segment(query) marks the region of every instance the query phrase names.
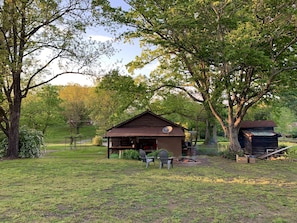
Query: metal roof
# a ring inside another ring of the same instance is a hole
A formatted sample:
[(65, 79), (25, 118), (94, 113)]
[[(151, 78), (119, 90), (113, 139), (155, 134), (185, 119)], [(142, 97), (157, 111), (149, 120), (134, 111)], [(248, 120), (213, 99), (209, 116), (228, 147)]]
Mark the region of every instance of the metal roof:
[(259, 128), (272, 127), (276, 127), (276, 126), (275, 122), (274, 122), (270, 120), (257, 120), (255, 121), (242, 121), (240, 125), (240, 128)]
[(248, 131), (244, 131), (242, 132), (246, 135), (253, 136), (274, 136), (278, 134), (272, 131), (262, 131), (250, 130)]

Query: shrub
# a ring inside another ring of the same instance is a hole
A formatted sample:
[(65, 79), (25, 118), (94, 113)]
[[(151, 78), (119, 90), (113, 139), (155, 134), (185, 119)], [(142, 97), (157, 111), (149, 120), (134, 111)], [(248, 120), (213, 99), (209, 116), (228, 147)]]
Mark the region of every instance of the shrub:
[[(19, 158), (37, 158), (41, 156), (41, 151), (42, 147), (44, 150), (45, 146), (43, 140), (43, 136), (42, 132), (33, 129), (29, 129), (25, 127), (21, 127), (20, 129), (19, 142)], [(0, 143), (0, 157), (2, 157), (6, 155), (8, 146), (8, 138), (4, 138)]]
[(0, 158), (4, 157), (7, 153), (7, 149), (8, 145), (6, 137), (5, 139), (1, 140), (0, 145)]
[(111, 154), (110, 155), (110, 159), (118, 159), (119, 158), (119, 154), (115, 153)]
[(95, 136), (92, 140), (92, 145), (99, 146), (101, 146), (103, 141), (102, 137), (100, 136)]
[(288, 157), (292, 159), (296, 159), (297, 157), (297, 147), (295, 146), (287, 150), (287, 157)]
[(224, 158), (234, 160), (236, 160), (236, 154), (241, 155), (239, 156), (243, 155), (243, 153), (241, 154), (236, 153), (232, 151), (227, 150), (222, 152), (221, 151), (221, 156)]
[(146, 155), (149, 157), (153, 157), (157, 158), (158, 156), (158, 154), (160, 150), (156, 150)]
[[(156, 150), (148, 154), (147, 155), (147, 156), (152, 157), (158, 158), (158, 153), (159, 155), (160, 150), (166, 150), (167, 151), (166, 149), (162, 149), (162, 148), (158, 150)], [(168, 156), (171, 157), (169, 156), (173, 156), (173, 153), (169, 151), (168, 152)]]
[(126, 159), (138, 160), (139, 158), (139, 152), (136, 150), (130, 149), (132, 150), (125, 150), (123, 153), (123, 157), (121, 158)]

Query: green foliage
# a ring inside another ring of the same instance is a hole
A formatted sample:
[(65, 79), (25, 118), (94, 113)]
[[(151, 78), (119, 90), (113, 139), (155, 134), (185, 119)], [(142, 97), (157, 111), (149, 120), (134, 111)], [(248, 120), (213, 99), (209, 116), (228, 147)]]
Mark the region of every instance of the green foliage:
[(0, 143), (0, 158), (4, 157), (5, 155), (6, 157), (8, 145), (7, 138), (5, 138), (1, 140)]
[(296, 9), (291, 1), (246, 1), (242, 0), (230, 1), (175, 1), (163, 0), (158, 4), (153, 0), (140, 0), (136, 1), (127, 1), (130, 6), (127, 12), (123, 14), (126, 20), (113, 16), (120, 22), (124, 21), (134, 29), (125, 36), (129, 39), (139, 38), (144, 50), (143, 54), (130, 64), (131, 69), (139, 68), (157, 59), (160, 65), (150, 74), (153, 79), (154, 89), (169, 88), (168, 93), (172, 93), (173, 88), (187, 92), (192, 99), (204, 103), (207, 112), (211, 111), (214, 117), (218, 120), (230, 141), (230, 150), (239, 151), (240, 147), (236, 134), (238, 126), (248, 110), (261, 100), (270, 100), (282, 90), (291, 81), (296, 80), (297, 76), (295, 71), (297, 60), (296, 56), (297, 48), (295, 39), (296, 21)]
[(31, 129), (21, 128), (20, 131), (20, 140), (19, 157), (22, 158), (36, 158), (41, 156), (41, 150), (44, 149), (43, 136), (43, 134), (39, 131)]
[(138, 160), (139, 158), (139, 152), (136, 150), (130, 149), (132, 150), (125, 150), (123, 153), (122, 159), (123, 157), (123, 159)]
[(110, 159), (118, 159), (119, 158), (119, 154), (114, 153), (110, 155)]
[(94, 101), (90, 102), (91, 99), (93, 99), (94, 91), (94, 89), (90, 87), (84, 86), (82, 86), (78, 84), (73, 84), (62, 87), (59, 92), (59, 95), (62, 101), (61, 106), (63, 109), (63, 115), (65, 119), (68, 123), (71, 130), (75, 130), (73, 131), (77, 134), (79, 134), (80, 129), (84, 124), (90, 120), (89, 116), (90, 114), (90, 109), (88, 105), (88, 104), (93, 103), (94, 103)]
[(97, 121), (100, 125), (100, 130), (109, 128), (115, 124), (125, 120), (133, 116), (134, 115), (130, 113), (138, 113), (144, 109), (148, 103), (148, 99), (151, 98), (146, 90), (147, 86), (145, 80), (137, 81), (139, 79), (134, 79), (130, 76), (124, 76), (120, 74), (118, 70), (112, 70), (103, 77), (98, 84), (96, 88), (96, 93), (98, 98), (101, 102), (94, 105), (90, 105), (94, 107), (91, 113), (92, 119)]
[(152, 157), (153, 157), (157, 158), (159, 153), (159, 150), (156, 150), (148, 154), (147, 155), (147, 156)]
[(222, 157), (227, 159), (236, 160), (236, 155), (242, 156), (245, 154), (242, 152), (236, 152), (228, 150), (224, 151), (223, 151), (220, 153)]
[[(40, 157), (42, 153), (42, 149), (46, 149), (43, 140), (43, 136), (42, 132), (33, 129), (29, 129), (26, 127), (21, 127), (19, 135), (20, 135), (19, 140), (19, 158), (36, 158)], [(0, 142), (0, 157), (1, 157), (5, 156), (7, 151), (8, 145), (8, 139), (6, 138)]]
[[(18, 135), (20, 123), (19, 117), (22, 103), (22, 99), (26, 98), (31, 90), (46, 84), (63, 74), (70, 73), (90, 74), (90, 65), (99, 66), (101, 56), (111, 55), (113, 50), (109, 41), (106, 42), (96, 41), (90, 38), (86, 38), (84, 34), (85, 29), (93, 24), (91, 16), (92, 6), (85, 1), (78, 0), (70, 1), (58, 1), (51, 0), (47, 1), (2, 1), (0, 14), (1, 20), (0, 32), (1, 50), (0, 62), (1, 78), (1, 92), (5, 93), (5, 102), (1, 103), (9, 105), (9, 117), (0, 123), (1, 129), (5, 131), (9, 138), (15, 140), (9, 140), (8, 152), (7, 153), (10, 158), (18, 158), (17, 144), (19, 141)], [(97, 8), (104, 10), (105, 3), (98, 2)], [(11, 125), (14, 131), (8, 131)], [(35, 103), (33, 108), (37, 107)]]
[(41, 88), (42, 89), (37, 89), (26, 97), (23, 101), (22, 106), (22, 115), (20, 120), (21, 124), (33, 129), (39, 130), (45, 133), (48, 127), (53, 124), (57, 125), (59, 123), (64, 122), (62, 114), (61, 101), (58, 94), (58, 86), (46, 85)]
[(275, 217), (277, 218), (273, 220), (272, 223), (290, 223), (288, 221), (281, 217)]
[(281, 107), (283, 108), (279, 108), (273, 112), (272, 113), (273, 120), (276, 122), (277, 126), (274, 130), (282, 134), (293, 134), (295, 130), (296, 132), (296, 126), (295, 129), (292, 125), (296, 120), (297, 117), (293, 111), (286, 107)]
[(95, 136), (92, 140), (92, 145), (101, 146), (103, 141), (103, 138), (100, 136)]
[(280, 97), (281, 97), (279, 101), (280, 101), (281, 105), (279, 106), (283, 107), (287, 107), (291, 109), (290, 110), (294, 113), (295, 117), (297, 117), (297, 108), (296, 110), (297, 104), (297, 90), (296, 92), (297, 85), (297, 81), (293, 81), (291, 79), (289, 83), (290, 85), (290, 86), (286, 88), (282, 88), (282, 90), (280, 93)]
[[(157, 158), (160, 151), (161, 150), (162, 150), (164, 149), (161, 149), (157, 150), (156, 150), (146, 155), (149, 156)], [(173, 154), (173, 153), (169, 151), (168, 150), (168, 155), (169, 157), (174, 155)]]
[[(50, 143), (65, 143), (65, 137), (69, 137), (71, 133), (69, 127), (66, 123), (62, 123), (59, 125), (55, 125), (49, 126), (47, 131), (45, 134), (45, 141), (47, 144)], [(81, 128), (80, 129), (80, 134), (83, 140), (89, 140), (93, 138), (96, 134), (96, 130), (95, 126), (91, 125), (86, 125)]]
[(158, 91), (158, 96), (150, 105), (151, 110), (158, 114), (164, 114), (164, 117), (187, 128), (191, 130), (200, 128), (203, 132), (204, 128), (202, 127), (207, 118), (208, 118), (205, 110), (202, 104), (196, 102), (191, 99), (183, 92), (176, 94), (171, 94), (164, 90)]
[(287, 152), (287, 157), (293, 159), (297, 159), (297, 147), (295, 146), (293, 147), (288, 149)]

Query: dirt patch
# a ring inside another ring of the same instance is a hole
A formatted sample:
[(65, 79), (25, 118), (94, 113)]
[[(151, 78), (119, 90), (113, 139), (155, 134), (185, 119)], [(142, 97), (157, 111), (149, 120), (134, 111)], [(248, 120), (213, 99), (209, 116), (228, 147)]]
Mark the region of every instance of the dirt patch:
[(191, 160), (190, 161), (180, 160), (174, 160), (174, 165), (181, 166), (192, 166), (205, 165), (209, 165), (210, 163), (207, 157), (197, 156), (196, 158), (195, 156), (195, 161)]

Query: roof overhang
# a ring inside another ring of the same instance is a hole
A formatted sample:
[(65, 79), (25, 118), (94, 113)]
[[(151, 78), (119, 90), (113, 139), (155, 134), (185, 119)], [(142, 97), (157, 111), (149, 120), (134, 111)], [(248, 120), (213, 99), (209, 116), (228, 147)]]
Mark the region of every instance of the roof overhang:
[(268, 131), (258, 130), (260, 131), (254, 130), (245, 130), (243, 131), (244, 135), (251, 136), (263, 136), (261, 137), (265, 136), (268, 137), (266, 136), (272, 137), (278, 135), (278, 134), (273, 131)]
[(241, 130), (242, 129), (255, 128), (265, 128), (269, 127), (272, 128), (276, 127), (276, 126), (275, 122), (274, 122), (270, 120), (258, 120), (254, 121), (242, 121), (240, 125)]
[(113, 128), (107, 131), (105, 137), (111, 137), (109, 138), (116, 137), (183, 137), (185, 136), (184, 132), (182, 128), (173, 127), (172, 131), (168, 133), (164, 133), (163, 131), (163, 127), (135, 127), (133, 128)]

